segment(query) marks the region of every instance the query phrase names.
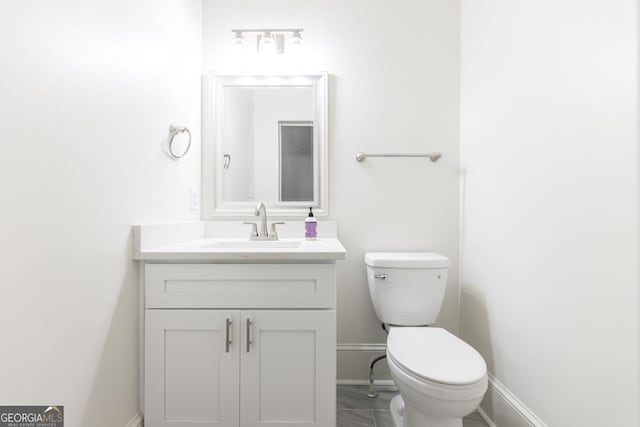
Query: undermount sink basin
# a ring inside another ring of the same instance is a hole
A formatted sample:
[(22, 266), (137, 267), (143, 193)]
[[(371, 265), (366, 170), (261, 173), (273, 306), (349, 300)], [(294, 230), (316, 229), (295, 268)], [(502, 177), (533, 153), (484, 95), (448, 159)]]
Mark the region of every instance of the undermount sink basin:
[(207, 248), (245, 248), (249, 249), (258, 248), (297, 248), (301, 246), (301, 242), (297, 241), (252, 241), (249, 240), (245, 241), (220, 241), (204, 246)]

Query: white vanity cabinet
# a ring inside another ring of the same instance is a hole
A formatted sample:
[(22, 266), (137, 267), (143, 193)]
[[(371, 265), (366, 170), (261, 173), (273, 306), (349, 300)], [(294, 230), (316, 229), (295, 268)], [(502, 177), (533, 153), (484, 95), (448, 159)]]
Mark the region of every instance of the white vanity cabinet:
[(214, 263), (174, 264), (159, 264), (147, 263), (144, 267), (145, 288), (144, 363), (144, 415), (146, 427), (170, 426), (175, 427), (255, 427), (267, 425), (271, 427), (335, 427), (336, 369), (335, 264), (218, 264)]

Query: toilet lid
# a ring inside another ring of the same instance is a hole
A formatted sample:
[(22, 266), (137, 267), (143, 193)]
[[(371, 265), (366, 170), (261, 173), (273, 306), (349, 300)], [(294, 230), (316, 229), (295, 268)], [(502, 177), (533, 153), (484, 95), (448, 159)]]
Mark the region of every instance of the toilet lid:
[(387, 351), (394, 361), (408, 371), (427, 380), (439, 383), (453, 385), (463, 385), (475, 383), (483, 378), (486, 373), (486, 365), (484, 360), (478, 352), (466, 343), (442, 328), (424, 327), (393, 327), (389, 334), (387, 342)]
[(373, 267), (392, 268), (449, 268), (449, 259), (445, 256), (434, 253), (421, 252), (419, 253), (393, 252), (379, 253), (381, 252), (369, 252), (365, 254), (365, 263), (369, 266)]

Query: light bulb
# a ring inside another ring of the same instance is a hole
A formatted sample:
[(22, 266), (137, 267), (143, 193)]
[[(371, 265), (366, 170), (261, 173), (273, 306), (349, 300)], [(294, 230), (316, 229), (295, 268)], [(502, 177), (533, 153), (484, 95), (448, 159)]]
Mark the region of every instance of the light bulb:
[(295, 49), (300, 49), (303, 45), (303, 40), (299, 31), (294, 31), (291, 37), (289, 42), (291, 47)]
[(273, 54), (277, 53), (277, 45), (275, 39), (272, 37), (271, 32), (266, 31), (260, 40), (259, 49), (260, 53), (267, 54)]
[(246, 42), (241, 32), (237, 31), (235, 31), (233, 36), (231, 40), (231, 44), (233, 49), (236, 50), (241, 50), (245, 48)]

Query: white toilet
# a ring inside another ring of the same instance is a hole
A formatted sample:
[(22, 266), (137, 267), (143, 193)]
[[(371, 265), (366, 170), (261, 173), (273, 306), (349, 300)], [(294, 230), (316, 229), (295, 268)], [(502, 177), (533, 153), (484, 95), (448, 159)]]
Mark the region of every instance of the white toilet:
[(486, 365), (481, 355), (466, 343), (442, 328), (426, 327), (436, 321), (444, 298), (449, 264), (448, 258), (434, 253), (365, 253), (370, 294), (375, 311), (381, 322), (390, 326), (387, 342), (387, 360), (391, 374), (400, 394), (392, 399), (391, 410), (395, 427), (462, 427), (462, 418), (477, 408), (487, 389), (487, 378)]

